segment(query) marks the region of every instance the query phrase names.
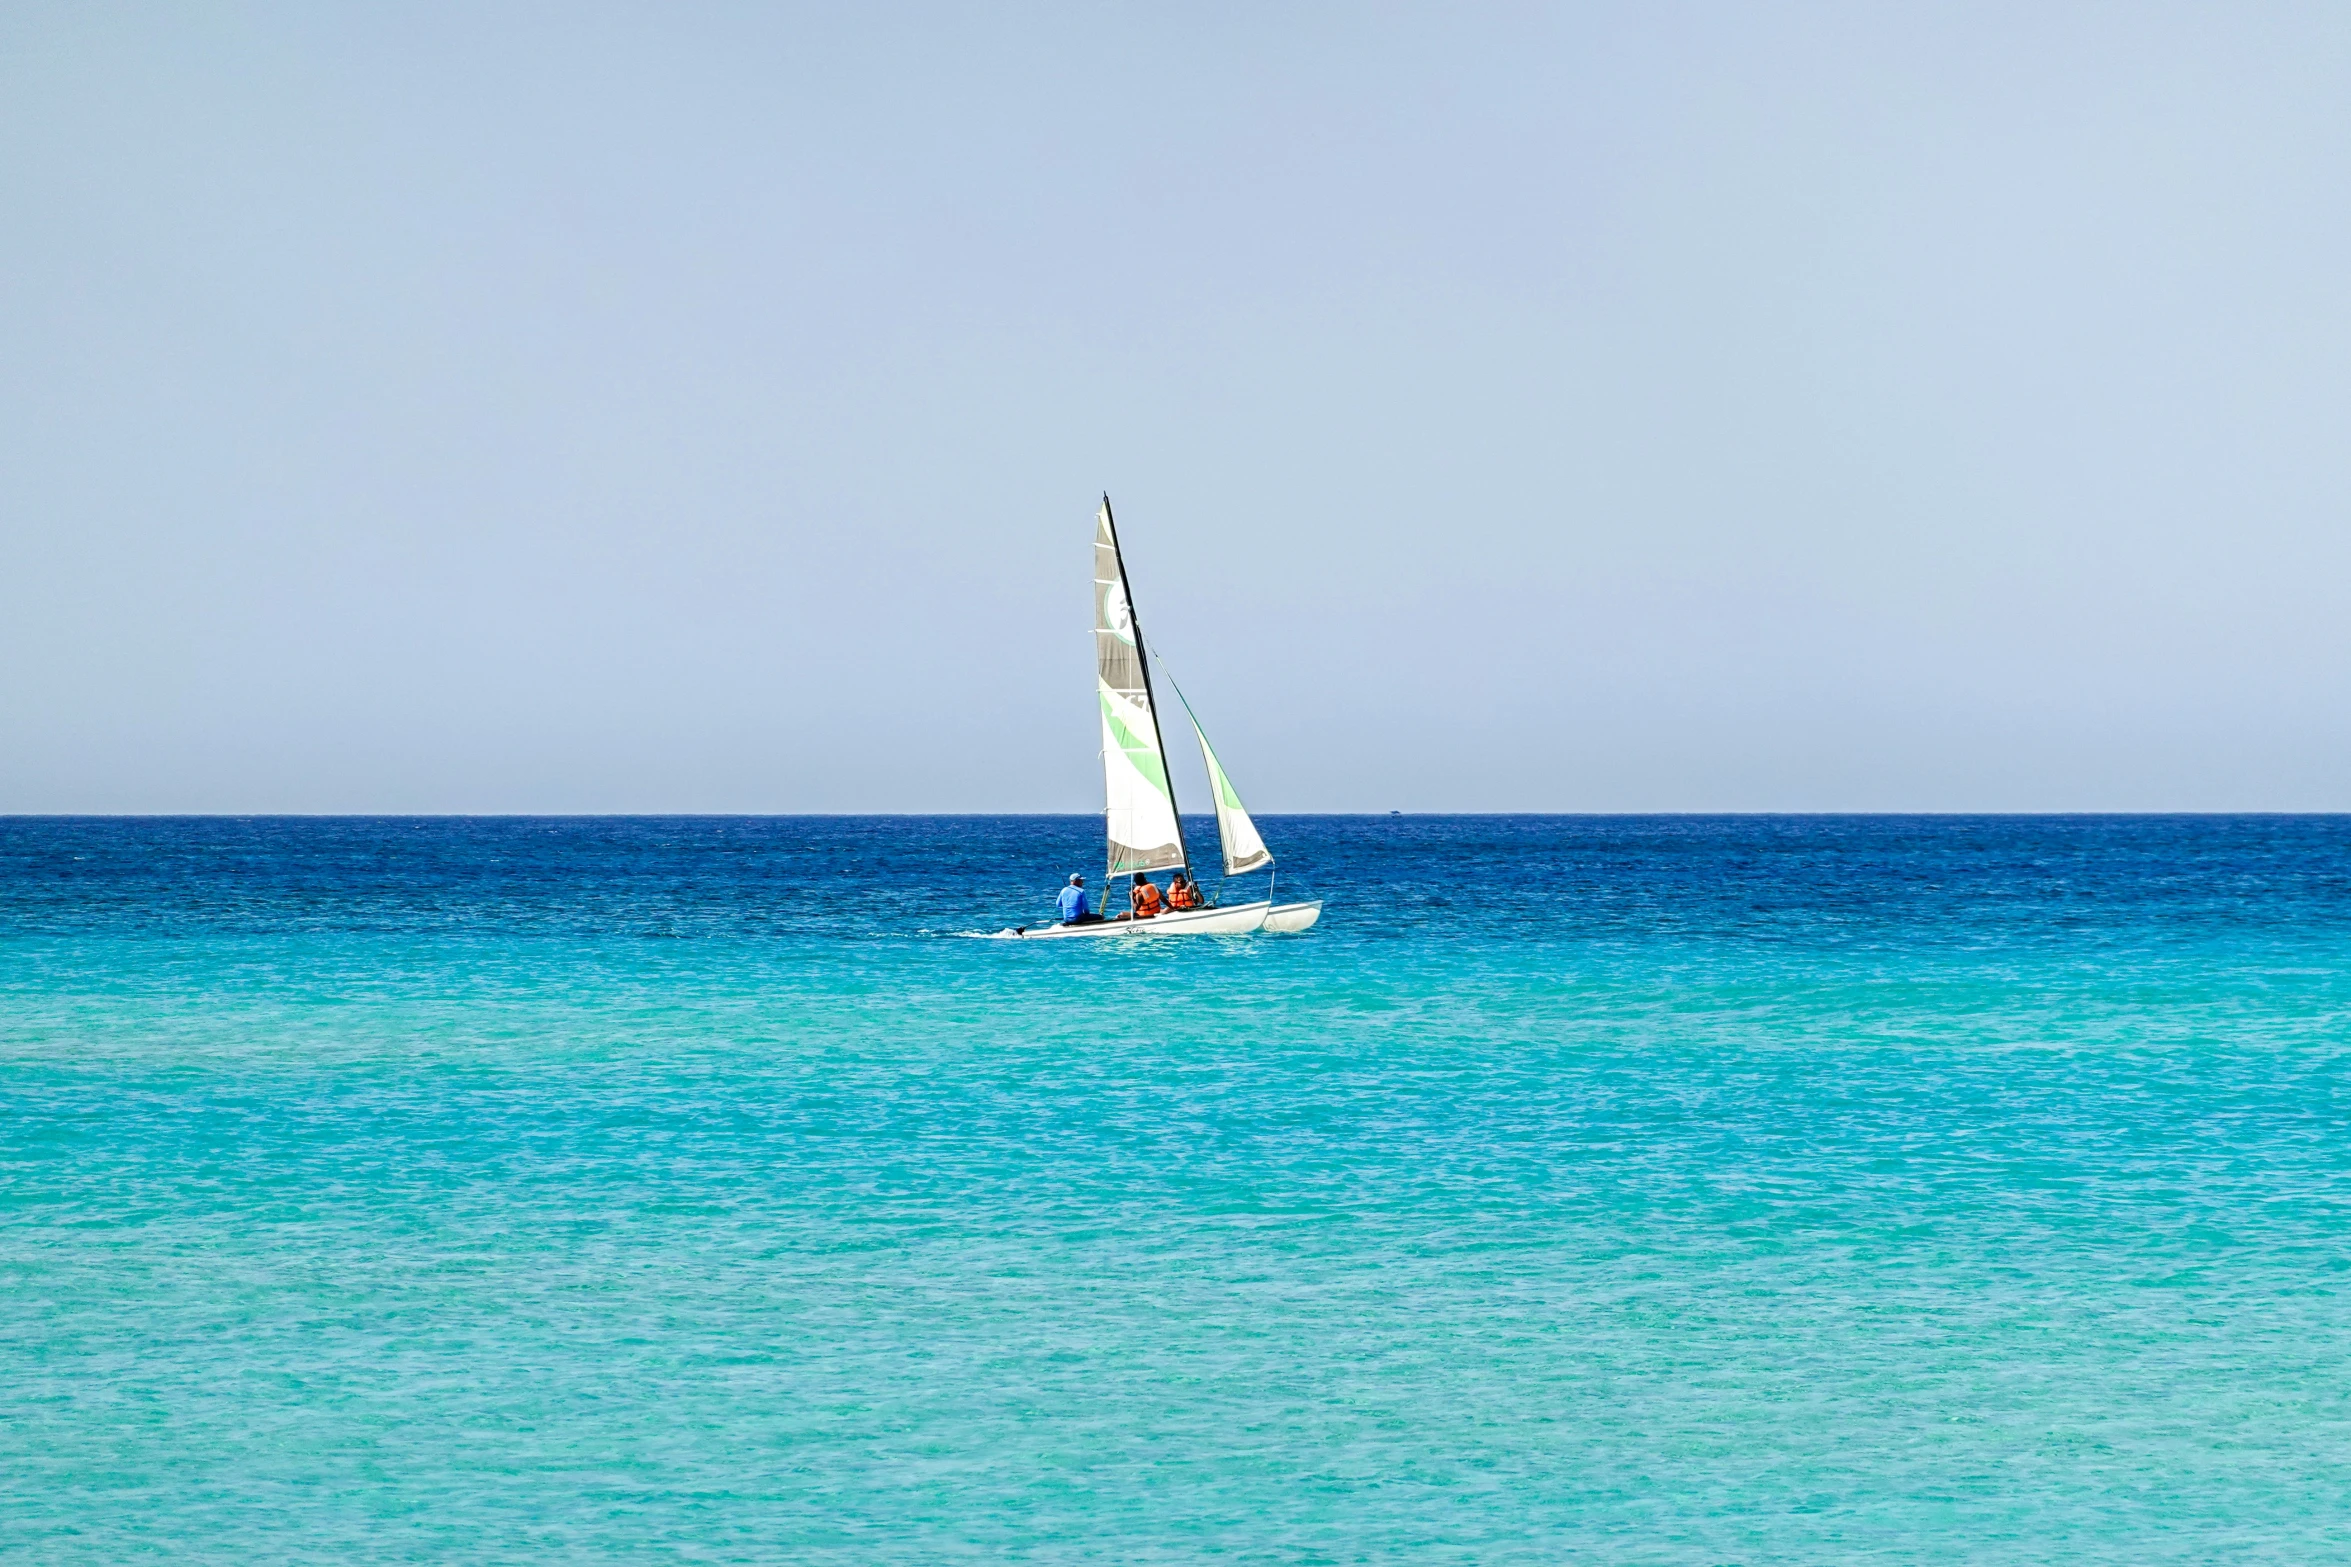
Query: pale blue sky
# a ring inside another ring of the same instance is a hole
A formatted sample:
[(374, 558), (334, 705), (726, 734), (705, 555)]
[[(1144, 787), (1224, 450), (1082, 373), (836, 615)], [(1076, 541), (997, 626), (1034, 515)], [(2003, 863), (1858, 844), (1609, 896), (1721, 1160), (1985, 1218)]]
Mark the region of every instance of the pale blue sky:
[(1097, 810), (1086, 578), (1096, 492), (1117, 501), (1145, 619), (1259, 809), (2351, 809), (2351, 10), (2327, 5), (828, 8), (48, 6), (13, 4), (0, 31), (0, 810)]

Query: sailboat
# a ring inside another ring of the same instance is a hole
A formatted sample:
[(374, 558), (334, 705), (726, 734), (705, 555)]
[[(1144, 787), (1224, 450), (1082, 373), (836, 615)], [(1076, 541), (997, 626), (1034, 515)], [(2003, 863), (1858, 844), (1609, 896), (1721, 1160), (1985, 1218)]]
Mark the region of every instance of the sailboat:
[[(1151, 662), (1133, 603), (1109, 499), (1105, 494), (1097, 519), (1094, 553), (1095, 638), (1105, 780), (1108, 866), (1103, 893), (1111, 879), (1180, 868), (1190, 872), (1190, 860), (1162, 739)], [(1272, 899), (1272, 856), (1180, 689), (1177, 697), (1198, 738), (1212, 793), (1225, 877), (1268, 871), (1268, 887), (1264, 899), (1164, 912), (1150, 919), (1104, 919), (1017, 929), (1009, 933), (1028, 938), (1301, 932), (1317, 922), (1322, 901), (1276, 904)]]

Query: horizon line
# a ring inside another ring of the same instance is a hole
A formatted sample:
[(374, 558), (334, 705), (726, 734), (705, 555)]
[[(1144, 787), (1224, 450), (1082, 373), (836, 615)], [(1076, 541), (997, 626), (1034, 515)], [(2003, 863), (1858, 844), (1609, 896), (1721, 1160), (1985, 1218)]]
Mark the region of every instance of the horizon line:
[[(1036, 811), (316, 811), (156, 811), (0, 811), (0, 822), (179, 820), (257, 821), (410, 820), (418, 821), (749, 820), (1092, 820), (1104, 812)], [(1264, 820), (1433, 818), (1440, 819), (1984, 819), (2319, 818), (2351, 816), (2351, 809), (2141, 809), (1838, 809), (1484, 810), (1252, 811)], [(1213, 811), (1180, 813), (1187, 819), (1213, 819)]]

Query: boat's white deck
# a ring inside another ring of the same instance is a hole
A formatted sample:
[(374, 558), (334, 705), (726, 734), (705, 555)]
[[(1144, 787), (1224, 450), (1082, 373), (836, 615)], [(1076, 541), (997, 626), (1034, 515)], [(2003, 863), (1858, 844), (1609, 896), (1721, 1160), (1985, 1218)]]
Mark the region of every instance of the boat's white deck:
[(1238, 935), (1263, 930), (1280, 933), (1303, 931), (1318, 919), (1322, 905), (1320, 901), (1276, 906), (1267, 901), (1235, 906), (1168, 912), (1146, 920), (1109, 919), (1074, 925), (1055, 924), (1036, 928), (1018, 927), (1005, 933), (1027, 939), (1164, 936), (1199, 934)]

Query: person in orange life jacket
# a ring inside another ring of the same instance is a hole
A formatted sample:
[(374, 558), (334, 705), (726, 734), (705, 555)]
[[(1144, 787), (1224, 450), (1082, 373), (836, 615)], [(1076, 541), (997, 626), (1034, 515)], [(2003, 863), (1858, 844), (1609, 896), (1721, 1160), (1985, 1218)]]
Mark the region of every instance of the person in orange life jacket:
[(1173, 876), (1166, 896), (1169, 910), (1188, 910), (1204, 907), (1204, 900), (1196, 884), (1185, 871), (1177, 870)]
[(1165, 906), (1165, 900), (1157, 887), (1146, 876), (1138, 875), (1134, 878), (1131, 894), (1132, 914), (1135, 919), (1152, 918), (1159, 914)]

